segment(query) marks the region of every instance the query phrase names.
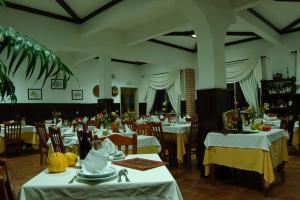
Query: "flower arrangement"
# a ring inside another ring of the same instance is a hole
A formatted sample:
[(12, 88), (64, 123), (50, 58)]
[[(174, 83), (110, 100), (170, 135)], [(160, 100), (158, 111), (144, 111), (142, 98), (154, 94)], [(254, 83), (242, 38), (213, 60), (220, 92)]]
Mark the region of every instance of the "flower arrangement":
[(129, 111), (128, 109), (128, 111), (124, 113), (122, 118), (126, 120), (134, 120), (135, 118), (135, 112), (133, 111)]
[(53, 123), (55, 124), (59, 123), (60, 120), (59, 119), (61, 115), (61, 112), (59, 112), (53, 111), (52, 114), (53, 119)]

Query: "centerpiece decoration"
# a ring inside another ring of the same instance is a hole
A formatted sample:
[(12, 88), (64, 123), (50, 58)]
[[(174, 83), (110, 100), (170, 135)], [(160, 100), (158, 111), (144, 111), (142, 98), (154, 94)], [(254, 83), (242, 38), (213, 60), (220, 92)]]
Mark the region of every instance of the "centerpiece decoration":
[(124, 121), (125, 120), (131, 121), (135, 120), (135, 112), (134, 111), (126, 110), (128, 111), (124, 113), (122, 117)]

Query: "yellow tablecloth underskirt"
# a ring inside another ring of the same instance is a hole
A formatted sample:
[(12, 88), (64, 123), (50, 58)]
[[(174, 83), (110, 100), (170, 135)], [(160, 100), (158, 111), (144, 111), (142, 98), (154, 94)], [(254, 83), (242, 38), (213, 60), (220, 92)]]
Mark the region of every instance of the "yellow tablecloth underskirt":
[(203, 164), (205, 165), (205, 174), (207, 177), (210, 173), (210, 164), (216, 164), (240, 169), (244, 170), (255, 171), (263, 175), (266, 182), (268, 184), (272, 183), (275, 179), (273, 168), (277, 167), (282, 161), (288, 161), (288, 153), (287, 149), (286, 138), (282, 138), (272, 143), (269, 151), (259, 149), (239, 148), (217, 147), (211, 147), (206, 149), (205, 152)]
[(185, 148), (185, 144), (187, 144), (188, 136), (188, 134), (186, 133), (180, 133), (182, 134), (176, 133), (170, 133), (164, 132), (164, 135), (166, 142), (175, 142), (176, 140), (177, 150), (177, 159), (179, 163), (183, 163), (183, 158), (186, 153)]
[[(21, 133), (21, 138), (24, 142), (32, 144), (34, 149), (39, 149), (39, 138), (37, 134), (33, 132), (25, 132)], [(5, 141), (4, 137), (0, 137), (0, 153), (3, 153), (5, 149)]]
[(292, 144), (298, 151), (299, 149), (300, 139), (300, 135), (298, 127), (297, 129), (296, 127), (293, 133)]

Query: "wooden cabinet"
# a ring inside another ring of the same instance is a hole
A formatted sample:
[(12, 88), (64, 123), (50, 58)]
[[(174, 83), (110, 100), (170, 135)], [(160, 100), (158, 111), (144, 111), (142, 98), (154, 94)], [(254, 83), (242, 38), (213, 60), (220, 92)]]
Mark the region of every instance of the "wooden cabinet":
[(295, 83), (296, 79), (295, 77), (291, 77), (291, 78), (282, 79), (278, 80), (263, 80), (261, 81), (262, 85), (262, 102), (263, 104), (267, 103), (269, 106), (269, 110), (265, 112), (268, 113), (273, 113), (278, 115), (279, 116), (289, 117), (289, 120), (293, 120), (295, 117), (296, 113), (295, 112), (295, 96), (296, 88)]

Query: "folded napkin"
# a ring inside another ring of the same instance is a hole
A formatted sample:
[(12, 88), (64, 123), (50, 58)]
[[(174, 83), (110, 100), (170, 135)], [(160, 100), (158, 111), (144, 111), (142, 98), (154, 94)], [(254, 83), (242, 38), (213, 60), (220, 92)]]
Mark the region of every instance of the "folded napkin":
[(89, 119), (88, 117), (84, 117), (82, 120), (83, 123), (87, 123)]
[(100, 127), (95, 134), (98, 136), (102, 136), (103, 134), (103, 127)]
[(75, 133), (74, 130), (74, 128), (72, 127), (63, 132), (63, 135), (70, 135)]
[(99, 150), (97, 151), (93, 149), (91, 150), (90, 150), (88, 154), (84, 160), (83, 159), (82, 168), (84, 174), (94, 174), (98, 172), (96, 171), (100, 171), (103, 170), (107, 168), (107, 160), (105, 155), (100, 151)]
[(164, 123), (169, 123), (167, 116), (164, 120)]
[(179, 117), (178, 122), (179, 123), (186, 123), (186, 120), (181, 117)]
[(143, 120), (137, 119), (136, 122), (136, 124), (144, 124), (146, 122)]
[(152, 120), (150, 121), (155, 122), (160, 122), (159, 118), (156, 116), (152, 116), (151, 118)]
[(160, 115), (160, 118), (161, 120), (165, 118), (164, 117), (163, 115)]
[(114, 155), (118, 150), (116, 148), (115, 144), (108, 138), (107, 138), (102, 142), (102, 146), (100, 150), (98, 151), (101, 152), (102, 154), (104, 153), (105, 155), (105, 153)]
[(122, 134), (131, 135), (134, 133), (127, 125), (126, 123), (125, 125), (125, 132)]
[(62, 127), (63, 123), (62, 125), (62, 119), (60, 119), (56, 126), (58, 127)]

